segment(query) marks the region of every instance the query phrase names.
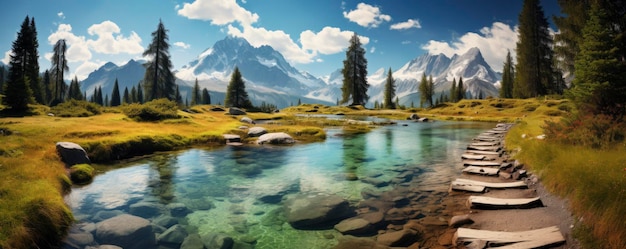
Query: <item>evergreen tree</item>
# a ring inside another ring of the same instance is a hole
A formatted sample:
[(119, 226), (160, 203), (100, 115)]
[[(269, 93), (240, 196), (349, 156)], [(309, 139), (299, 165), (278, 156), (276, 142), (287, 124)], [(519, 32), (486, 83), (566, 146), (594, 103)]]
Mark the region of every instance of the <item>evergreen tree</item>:
[(174, 101), (177, 97), (175, 93), (175, 79), (174, 75), (171, 71), (172, 64), (170, 58), (167, 30), (164, 27), (163, 23), (160, 20), (157, 30), (152, 33), (152, 41), (142, 55), (152, 57), (152, 61), (148, 62), (144, 76), (145, 100), (149, 101), (154, 99), (163, 98), (167, 98)]
[(453, 78), (452, 86), (451, 87), (449, 97), (450, 95), (449, 100), (450, 102), (454, 102), (453, 103), (458, 101), (457, 96), (457, 87), (456, 78)]
[(4, 92), (4, 84), (6, 80), (6, 69), (4, 65), (1, 65), (0, 68), (0, 94), (3, 94)]
[(52, 91), (53, 95), (53, 99), (50, 104), (53, 106), (64, 101), (65, 95), (66, 85), (64, 81), (64, 72), (69, 70), (68, 64), (65, 56), (67, 49), (66, 43), (64, 39), (59, 39), (55, 44), (53, 48), (53, 55), (51, 58), (51, 67), (50, 74), (51, 72), (52, 83), (54, 86)]
[(136, 103), (137, 101), (137, 91), (135, 86), (133, 86), (130, 91), (129, 96), (130, 94), (130, 103)]
[(111, 106), (110, 103), (108, 94), (106, 94), (104, 100), (104, 105), (102, 106)]
[(27, 74), (29, 71), (29, 44), (33, 42), (26, 39), (31, 39), (31, 30), (29, 22), (29, 17), (27, 16), (21, 26), (20, 30), (17, 34), (17, 39), (13, 42), (9, 65), (9, 70), (8, 77), (5, 89), (5, 96), (3, 99), (4, 104), (9, 107), (11, 112), (18, 113), (23, 113), (28, 110), (28, 105), (32, 100), (32, 91), (30, 87), (30, 80)]
[(458, 83), (456, 90), (457, 90), (456, 97), (456, 102), (457, 102), (461, 100), (466, 98), (466, 90), (463, 84), (463, 80), (462, 77), (460, 77)]
[(539, 96), (551, 93), (555, 93), (556, 86), (555, 85), (553, 63), (552, 40), (548, 28), (548, 23), (541, 6), (538, 0), (524, 0), (523, 8), (519, 16), (519, 24), (518, 41), (516, 45), (517, 60), (513, 91), (513, 96), (517, 98), (526, 98)]
[(429, 106), (433, 106), (434, 85), (433, 80), (431, 75), (427, 80), (427, 78), (424, 72), (420, 81), (419, 89), (420, 95), (420, 107), (424, 107), (424, 103), (428, 103)]
[(583, 40), (580, 46), (580, 51), (576, 58), (575, 65), (575, 72), (576, 76), (573, 82), (573, 88), (569, 91), (568, 95), (584, 111), (589, 111), (595, 114), (603, 114), (612, 116), (615, 121), (622, 121), (626, 110), (626, 65), (618, 53), (619, 34), (615, 32), (607, 18), (607, 14), (598, 3), (593, 3), (589, 15), (589, 19), (583, 29)]
[(98, 86), (97, 91), (96, 99), (96, 103), (102, 106), (104, 106), (108, 103), (103, 100), (103, 99), (101, 86)]
[(142, 88), (143, 88), (141, 84), (141, 82), (139, 82), (137, 86), (137, 103), (142, 104), (144, 103), (144, 94)]
[(119, 86), (117, 78), (116, 78), (112, 92), (110, 103), (110, 106), (113, 107), (121, 105), (121, 100)]
[(128, 104), (132, 103), (129, 91), (127, 87), (125, 87), (122, 97), (123, 101), (123, 104)]
[(197, 105), (201, 103), (201, 93), (200, 88), (198, 83), (198, 79), (196, 77), (195, 82), (192, 92), (191, 105)]
[(38, 61), (39, 57), (38, 50), (38, 43), (36, 27), (34, 17), (31, 17), (29, 27), (29, 32), (27, 32), (27, 36), (25, 39), (27, 46), (26, 52), (27, 54), (27, 61), (25, 69), (25, 73), (29, 80), (29, 85), (32, 91), (35, 102), (40, 104), (44, 104), (44, 89), (41, 83), (40, 74), (40, 70)]
[(514, 72), (514, 66), (512, 62), (512, 58), (510, 54), (510, 50), (507, 53), (506, 59), (504, 63), (502, 76), (500, 92), (499, 91), (500, 97), (501, 98), (513, 98), (513, 94)]
[(44, 91), (44, 103), (48, 103), (53, 99), (53, 95), (52, 93), (53, 87), (51, 84), (51, 79), (49, 70), (45, 70), (43, 75), (42, 82), (43, 87)]
[(374, 101), (374, 109), (379, 109), (379, 103), (376, 99), (376, 101)]
[(184, 104), (183, 103), (182, 97), (179, 90), (179, 86), (177, 84), (175, 87), (175, 102), (180, 105)]
[(252, 105), (247, 93), (245, 89), (245, 83), (242, 78), (242, 76), (237, 66), (235, 68), (231, 76), (231, 79), (227, 88), (225, 102), (225, 106), (229, 107), (250, 108)]
[(429, 75), (428, 82), (428, 89), (427, 87), (428, 92), (427, 101), (428, 101), (430, 106), (433, 106), (434, 102), (433, 101), (433, 97), (435, 93), (434, 90), (434, 82), (432, 76), (433, 75)]
[(97, 99), (98, 88), (96, 88), (98, 87), (94, 88), (94, 91), (89, 101), (89, 102), (96, 103), (97, 103), (96, 97)]
[(210, 105), (211, 103), (211, 98), (209, 94), (209, 92), (205, 87), (202, 91), (202, 95), (201, 98), (202, 104), (206, 105)]
[(72, 81), (71, 81), (68, 92), (68, 97), (67, 95), (68, 100), (70, 99), (79, 100), (83, 100), (84, 97), (80, 89), (80, 84), (76, 76), (75, 77)]
[(302, 103), (300, 98), (298, 98), (297, 106), (298, 105), (299, 107)]
[(341, 103), (347, 103), (351, 97), (352, 99), (352, 105), (364, 105), (369, 98), (367, 95), (367, 90), (369, 86), (367, 82), (367, 61), (365, 57), (365, 50), (361, 47), (361, 43), (356, 33), (355, 32), (350, 40), (350, 45), (346, 52), (346, 60), (343, 61), (343, 67), (342, 72), (343, 76), (342, 97)]
[(565, 72), (574, 73), (574, 62), (579, 51), (579, 45), (582, 41), (581, 31), (584, 27), (588, 16), (589, 1), (557, 0), (561, 8), (561, 12), (567, 16), (554, 16), (553, 21), (558, 28), (559, 32), (554, 35), (554, 48), (555, 56), (557, 59), (558, 67), (565, 71)]
[(395, 79), (393, 78), (391, 68), (389, 68), (385, 85), (384, 92), (384, 107), (382, 108), (389, 109), (395, 109), (395, 106), (392, 100), (395, 96), (396, 87), (395, 84)]

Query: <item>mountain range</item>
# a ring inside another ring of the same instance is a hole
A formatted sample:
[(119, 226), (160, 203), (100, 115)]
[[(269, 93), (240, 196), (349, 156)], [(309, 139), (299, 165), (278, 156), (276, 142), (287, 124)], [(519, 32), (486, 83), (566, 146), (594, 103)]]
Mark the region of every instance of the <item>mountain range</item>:
[[(229, 36), (204, 51), (195, 59), (175, 72), (182, 97), (189, 98), (192, 87), (197, 79), (201, 88), (209, 89), (213, 103), (223, 103), (225, 91), (234, 68), (238, 67), (246, 83), (246, 89), (254, 104), (259, 106), (262, 102), (274, 104), (280, 108), (288, 106), (298, 102), (307, 103), (334, 104), (341, 96), (342, 75), (339, 69), (327, 76), (317, 77), (297, 69), (288, 63), (280, 53), (269, 46), (252, 47), (245, 39)], [(392, 74), (396, 82), (396, 92), (401, 104), (419, 103), (418, 84), (423, 74), (432, 75), (437, 95), (449, 91), (452, 79), (462, 77), (469, 95), (497, 96), (498, 90), (494, 84), (500, 80), (500, 76), (489, 67), (478, 48), (472, 48), (464, 54), (451, 56), (424, 54), (408, 62)], [(121, 91), (126, 87), (130, 89), (142, 80), (145, 72), (144, 61), (131, 60), (127, 63), (119, 66), (110, 62), (91, 73), (81, 84), (82, 89), (89, 97), (97, 86), (101, 86), (104, 94), (110, 94), (116, 77)], [(382, 101), (383, 92), (387, 69), (381, 68), (368, 76), (370, 105), (376, 101)]]

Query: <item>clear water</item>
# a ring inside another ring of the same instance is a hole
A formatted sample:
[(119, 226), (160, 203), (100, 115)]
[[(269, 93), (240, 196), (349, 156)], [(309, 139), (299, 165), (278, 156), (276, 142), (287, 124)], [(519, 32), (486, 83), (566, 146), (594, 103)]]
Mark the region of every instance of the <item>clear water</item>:
[[(156, 155), (130, 164), (112, 168), (96, 177), (90, 185), (73, 189), (66, 198), (76, 217), (82, 222), (98, 222), (102, 217), (102, 211), (118, 210), (127, 213), (131, 204), (145, 201), (163, 204), (183, 203), (193, 212), (178, 220), (189, 231), (201, 234), (214, 233), (225, 233), (236, 240), (256, 239), (255, 248), (329, 248), (336, 244), (340, 234), (333, 230), (304, 231), (293, 229), (282, 217), (280, 200), (262, 201), (262, 197), (301, 193), (328, 193), (342, 196), (354, 204), (361, 200), (361, 190), (372, 185), (359, 181), (347, 181), (346, 174), (354, 174), (360, 178), (382, 173), (379, 178), (390, 179), (398, 172), (393, 169), (405, 167), (418, 167), (434, 176), (449, 179), (460, 174), (460, 155), (471, 138), (495, 125), (486, 123), (450, 122), (416, 123), (400, 121), (398, 125), (380, 127), (366, 134), (347, 136), (341, 134), (341, 129), (328, 129), (325, 142), (287, 146), (260, 146), (224, 147), (201, 149), (197, 148), (179, 152)], [(447, 185), (445, 181), (433, 181), (442, 187)], [(389, 190), (395, 186), (391, 184), (379, 190)], [(424, 185), (434, 182), (425, 180)]]

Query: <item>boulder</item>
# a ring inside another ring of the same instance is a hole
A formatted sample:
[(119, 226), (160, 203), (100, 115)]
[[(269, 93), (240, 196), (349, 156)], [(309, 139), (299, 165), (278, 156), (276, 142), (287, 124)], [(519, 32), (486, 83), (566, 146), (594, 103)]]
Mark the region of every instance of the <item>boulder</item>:
[(343, 236), (338, 238), (338, 244), (334, 247), (332, 248), (339, 249), (354, 249), (361, 248), (382, 249), (389, 249), (389, 247), (388, 246), (384, 246), (377, 243), (373, 239), (369, 238), (363, 238), (347, 235), (348, 236)]
[(240, 120), (240, 122), (251, 124), (255, 124), (256, 122), (250, 118), (248, 117), (242, 117)]
[(233, 134), (223, 134), (223, 136), (226, 141), (226, 143), (232, 143), (241, 142), (241, 137), (239, 135)]
[(352, 216), (354, 213), (347, 200), (341, 197), (334, 195), (304, 195), (297, 195), (287, 200), (284, 205), (287, 219), (291, 226), (298, 229), (324, 229), (331, 228), (342, 219)]
[(235, 107), (231, 107), (230, 109), (229, 107), (229, 114), (232, 115), (246, 115), (246, 112), (243, 110)]
[(199, 234), (192, 234), (188, 236), (187, 236), (184, 240), (180, 247), (180, 249), (200, 249), (204, 248), (204, 245), (201, 238)]
[(148, 248), (152, 247), (156, 244), (155, 237), (152, 231), (149, 221), (140, 217), (127, 214), (123, 214), (100, 222), (96, 225), (96, 239), (101, 244), (107, 244), (119, 246), (125, 249), (135, 249)]
[(124, 248), (114, 245), (100, 245), (98, 246), (88, 246), (84, 248), (86, 249), (122, 249)]
[(172, 203), (165, 206), (170, 210), (170, 214), (174, 217), (183, 217), (192, 212), (185, 204), (181, 203)]
[(267, 133), (268, 132), (267, 129), (266, 129), (262, 127), (253, 127), (249, 129), (247, 134), (248, 134), (249, 137), (258, 137)]
[(291, 144), (295, 143), (295, 141), (291, 136), (286, 133), (282, 132), (279, 132), (275, 133), (268, 133), (260, 136), (258, 140), (257, 141), (258, 144)]
[(211, 111), (217, 112), (221, 112), (225, 111), (223, 108), (219, 107), (214, 107), (209, 110)]
[(56, 148), (57, 152), (60, 156), (62, 161), (68, 166), (79, 164), (91, 164), (90, 160), (85, 150), (79, 145), (75, 143), (69, 142), (56, 142)]
[(420, 118), (416, 121), (421, 122), (427, 122), (430, 120), (428, 118), (422, 117), (424, 118)]
[(174, 225), (161, 234), (157, 237), (157, 241), (160, 243), (170, 244), (181, 245), (184, 241), (187, 236), (188, 235), (186, 230), (180, 225)]
[(119, 215), (124, 214), (124, 212), (120, 210), (101, 210), (103, 211), (98, 211), (94, 216), (92, 220), (96, 222), (112, 218)]
[(161, 204), (150, 202), (142, 201), (137, 203), (130, 205), (129, 213), (140, 217), (147, 218), (155, 217), (161, 214), (162, 210), (162, 206)]
[(404, 247), (408, 246), (412, 244), (418, 240), (417, 231), (410, 229), (404, 229), (402, 230), (393, 232), (389, 232), (378, 236), (377, 242), (383, 245), (394, 247)]
[(94, 240), (94, 238), (92, 234), (88, 232), (83, 231), (79, 231), (75, 233), (72, 232), (67, 235), (63, 242), (65, 244), (71, 247), (72, 248), (82, 248), (89, 245), (93, 244)]
[(370, 233), (374, 231), (373, 227), (370, 222), (364, 219), (360, 218), (352, 218), (350, 219), (344, 220), (335, 225), (334, 229), (344, 234), (355, 235), (362, 235)]
[(233, 247), (234, 243), (234, 239), (225, 234), (215, 233), (210, 233), (202, 237), (201, 235), (201, 238), (203, 243), (206, 248), (219, 249), (230, 249)]
[(180, 222), (176, 219), (172, 217), (165, 215), (155, 218), (152, 222), (154, 224), (163, 227), (168, 228), (179, 223)]
[(417, 120), (421, 118), (415, 113), (414, 113), (410, 115), (408, 119), (411, 120)]

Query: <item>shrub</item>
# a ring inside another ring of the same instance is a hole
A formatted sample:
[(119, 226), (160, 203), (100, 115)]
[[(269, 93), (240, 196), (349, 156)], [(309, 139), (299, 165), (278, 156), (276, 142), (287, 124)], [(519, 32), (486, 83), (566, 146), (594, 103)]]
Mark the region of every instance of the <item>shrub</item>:
[(158, 99), (142, 104), (131, 104), (124, 107), (123, 110), (124, 114), (130, 118), (137, 121), (156, 121), (168, 119), (172, 119), (179, 118), (177, 113), (178, 107), (176, 103), (172, 101), (165, 99)]
[(623, 142), (626, 135), (626, 124), (622, 122), (614, 122), (611, 116), (600, 114), (596, 115), (588, 113), (576, 115), (570, 115), (557, 122), (546, 121), (546, 124), (543, 128), (547, 137), (560, 143), (570, 145), (587, 146), (598, 149), (606, 149), (610, 148), (617, 143)]
[(55, 114), (55, 116), (64, 117), (87, 117), (97, 115), (101, 113), (102, 107), (96, 104), (81, 100), (75, 100), (73, 99), (66, 102), (60, 104), (50, 109), (51, 113)]
[(94, 168), (87, 164), (77, 164), (79, 165), (75, 165), (70, 168), (70, 178), (74, 184), (82, 185), (90, 183), (93, 179), (94, 173)]

